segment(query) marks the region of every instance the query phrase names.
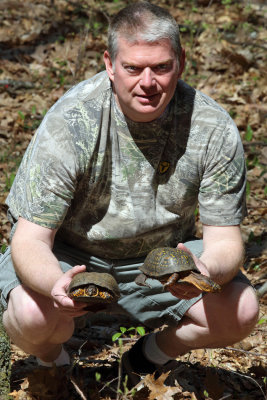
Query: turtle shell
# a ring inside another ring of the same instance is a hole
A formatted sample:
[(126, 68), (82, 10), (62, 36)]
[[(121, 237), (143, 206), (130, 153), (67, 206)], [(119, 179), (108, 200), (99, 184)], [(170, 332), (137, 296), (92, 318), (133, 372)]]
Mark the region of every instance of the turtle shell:
[(146, 275), (150, 277), (159, 277), (163, 276), (167, 274), (178, 273), (181, 278), (186, 275), (193, 271), (197, 273), (200, 273), (194, 262), (193, 258), (186, 252), (182, 250), (174, 248), (166, 247), (161, 247), (153, 250), (149, 252), (145, 260), (143, 265), (138, 268)]
[(119, 288), (117, 283), (113, 276), (107, 273), (87, 272), (82, 272), (75, 275), (70, 284), (68, 290), (68, 296), (76, 301), (91, 302), (108, 302), (108, 303), (117, 301), (120, 296)]

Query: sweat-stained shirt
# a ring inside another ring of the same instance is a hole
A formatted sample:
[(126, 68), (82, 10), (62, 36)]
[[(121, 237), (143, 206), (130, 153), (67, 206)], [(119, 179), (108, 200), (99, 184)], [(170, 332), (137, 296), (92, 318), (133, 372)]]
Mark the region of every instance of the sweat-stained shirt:
[(101, 72), (90, 79), (82, 82), (72, 88), (49, 110), (27, 149), (6, 202), (9, 207), (9, 217), (14, 223), (20, 216), (43, 227), (58, 228), (57, 239), (96, 256), (114, 259), (144, 256), (153, 248), (161, 246), (176, 247), (177, 243), (185, 241), (195, 233), (195, 218), (194, 213), (198, 204), (201, 222), (205, 224), (223, 226), (239, 224), (246, 213), (245, 198), (246, 173), (242, 143), (236, 126), (226, 111), (210, 98), (179, 80), (173, 98), (161, 117), (154, 121), (145, 123), (134, 122), (125, 117), (116, 104), (110, 81), (106, 72)]

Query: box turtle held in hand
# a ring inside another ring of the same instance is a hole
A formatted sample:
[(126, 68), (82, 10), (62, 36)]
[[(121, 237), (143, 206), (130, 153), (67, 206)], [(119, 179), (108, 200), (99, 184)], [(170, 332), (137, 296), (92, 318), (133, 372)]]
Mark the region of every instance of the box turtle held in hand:
[(81, 272), (74, 276), (69, 286), (68, 295), (72, 300), (90, 303), (110, 303), (115, 302), (120, 298), (119, 288), (117, 283), (113, 276), (107, 273), (87, 272)]
[(136, 277), (135, 281), (138, 285), (145, 286), (149, 286), (146, 282), (147, 278), (157, 279), (164, 285), (164, 289), (172, 285), (178, 285), (185, 282), (194, 286), (204, 292), (219, 292), (222, 288), (208, 277), (200, 273), (194, 262), (193, 258), (185, 251), (173, 248), (165, 247), (157, 248), (151, 251), (147, 256), (143, 265), (139, 269), (143, 272)]

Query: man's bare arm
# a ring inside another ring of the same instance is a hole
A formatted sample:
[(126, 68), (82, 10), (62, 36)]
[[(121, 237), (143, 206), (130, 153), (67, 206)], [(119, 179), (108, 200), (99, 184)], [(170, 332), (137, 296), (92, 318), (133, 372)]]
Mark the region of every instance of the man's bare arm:
[[(178, 248), (190, 252), (201, 273), (210, 277), (218, 284), (222, 285), (230, 281), (237, 273), (240, 266), (242, 265), (244, 256), (243, 243), (239, 226), (226, 226), (222, 227), (203, 225), (203, 238), (204, 250), (200, 258), (198, 258), (189, 251), (183, 243), (178, 243)], [(179, 298), (188, 299), (192, 298), (200, 294), (200, 290), (194, 287), (187, 288), (177, 285), (169, 288), (169, 291), (175, 296)]]
[(200, 259), (205, 265), (211, 278), (220, 284), (224, 284), (230, 281), (237, 273), (244, 260), (244, 247), (240, 229), (240, 226), (213, 226), (203, 225), (203, 237), (204, 251), (200, 258)]
[(25, 285), (33, 290), (46, 296), (50, 296), (51, 291), (55, 283), (63, 274), (58, 261), (52, 252), (52, 251), (56, 230), (43, 227), (28, 221), (23, 218), (19, 218), (17, 226), (11, 245), (11, 251), (13, 263), (17, 274)]

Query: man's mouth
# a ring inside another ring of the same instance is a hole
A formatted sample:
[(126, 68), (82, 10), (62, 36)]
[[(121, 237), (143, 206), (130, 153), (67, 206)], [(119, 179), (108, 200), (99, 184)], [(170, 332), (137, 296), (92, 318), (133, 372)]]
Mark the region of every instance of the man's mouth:
[(148, 101), (152, 101), (158, 98), (159, 94), (160, 93), (154, 93), (156, 94), (148, 95), (144, 95), (146, 94), (140, 95), (135, 95), (141, 100)]

